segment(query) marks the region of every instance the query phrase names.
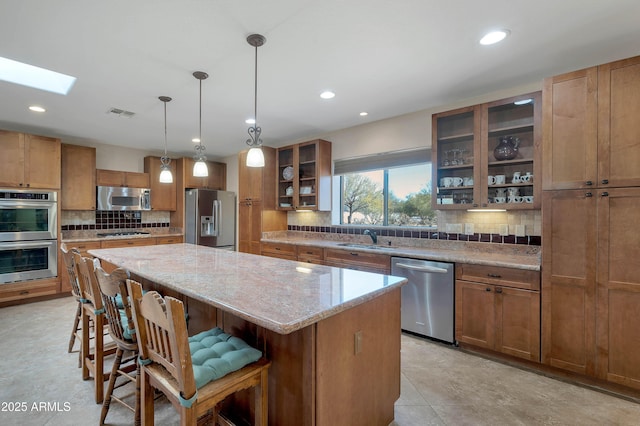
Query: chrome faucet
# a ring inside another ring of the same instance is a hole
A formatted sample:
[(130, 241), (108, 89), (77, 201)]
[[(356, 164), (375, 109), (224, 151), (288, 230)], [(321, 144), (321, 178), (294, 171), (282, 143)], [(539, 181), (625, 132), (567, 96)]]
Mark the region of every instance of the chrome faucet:
[(368, 235), (371, 237), (373, 244), (377, 244), (377, 236), (376, 232), (368, 229), (363, 232), (364, 235)]

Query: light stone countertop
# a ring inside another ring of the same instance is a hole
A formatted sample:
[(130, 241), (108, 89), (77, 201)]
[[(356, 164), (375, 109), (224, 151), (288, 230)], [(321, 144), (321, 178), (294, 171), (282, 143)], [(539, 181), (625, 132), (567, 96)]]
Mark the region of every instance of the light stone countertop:
[(188, 244), (171, 244), (152, 246), (89, 250), (89, 254), (128, 270), (134, 274), (230, 313), (280, 334), (288, 334), (398, 288), (406, 282), (405, 278), (279, 259)]
[[(503, 244), (402, 238), (378, 237), (378, 244), (374, 246), (369, 236), (345, 234), (330, 235), (325, 238), (317, 238), (322, 234), (296, 231), (281, 232), (265, 233), (260, 242), (267, 243), (282, 243), (376, 253), (394, 256), (457, 263), (463, 263), (505, 267), (537, 271), (541, 271), (541, 251), (539, 246), (531, 246), (511, 244)], [(348, 247), (343, 245), (351, 243), (361, 244), (368, 247)]]
[[(78, 243), (90, 241), (98, 241), (118, 239), (147, 238), (183, 236), (183, 232), (177, 228), (137, 228), (135, 229), (115, 229), (93, 230), (62, 231), (62, 242), (67, 243)], [(108, 236), (98, 236), (98, 234), (105, 233), (114, 233), (116, 232), (139, 232), (147, 234), (128, 235)]]

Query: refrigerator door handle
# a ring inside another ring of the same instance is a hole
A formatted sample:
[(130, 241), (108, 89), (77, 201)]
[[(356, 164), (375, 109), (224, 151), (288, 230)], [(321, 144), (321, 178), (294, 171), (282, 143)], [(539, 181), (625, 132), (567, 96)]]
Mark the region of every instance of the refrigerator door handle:
[(221, 219), (221, 201), (219, 200), (214, 200), (213, 203), (214, 227), (213, 232), (213, 236), (219, 236), (219, 230)]

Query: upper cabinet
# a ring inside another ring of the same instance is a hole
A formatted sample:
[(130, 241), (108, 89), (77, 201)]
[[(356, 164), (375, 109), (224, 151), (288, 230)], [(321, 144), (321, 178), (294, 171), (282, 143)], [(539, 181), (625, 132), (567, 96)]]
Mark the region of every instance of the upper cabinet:
[(277, 208), (281, 210), (298, 210), (331, 211), (331, 142), (319, 139), (313, 141), (282, 147), (277, 150)]
[(213, 189), (220, 190), (226, 190), (226, 164), (212, 161), (207, 161), (208, 173), (208, 177), (197, 177), (193, 176), (193, 170), (194, 162), (193, 158), (188, 157), (184, 157), (184, 187), (187, 188)]
[(161, 164), (160, 157), (150, 156), (144, 157), (144, 170), (149, 176), (149, 180), (151, 192), (151, 208), (155, 211), (175, 211), (177, 207), (177, 174), (176, 161), (172, 160), (169, 165), (174, 179), (172, 183), (161, 183), (159, 180), (161, 169)]
[(60, 188), (60, 168), (61, 150), (59, 139), (6, 131), (0, 131), (0, 152), (4, 160), (0, 172), (0, 185), (8, 187), (27, 188), (56, 189)]
[(545, 79), (544, 85), (544, 161), (543, 190), (603, 187), (640, 186), (640, 152), (637, 148), (640, 123), (640, 56)]
[(535, 183), (540, 179), (541, 125), (541, 93), (537, 92), (434, 115), (432, 119), (433, 145), (433, 181), (438, 195), (432, 198), (434, 209), (467, 209), (471, 207), (493, 207), (511, 210), (534, 209), (541, 207), (540, 185)]
[(96, 181), (98, 186), (111, 186), (122, 187), (145, 188), (149, 188), (150, 184), (149, 173), (130, 172), (118, 171), (113, 170), (97, 169), (96, 172)]
[(92, 147), (88, 147), (75, 145), (61, 144), (62, 185), (60, 201), (62, 210), (95, 210), (96, 206), (96, 149)]

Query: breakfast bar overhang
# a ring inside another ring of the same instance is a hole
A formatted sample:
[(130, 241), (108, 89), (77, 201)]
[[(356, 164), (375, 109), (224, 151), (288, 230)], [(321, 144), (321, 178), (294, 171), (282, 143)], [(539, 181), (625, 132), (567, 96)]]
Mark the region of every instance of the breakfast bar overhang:
[(186, 305), (190, 335), (217, 325), (262, 350), (272, 364), (269, 373), (269, 425), (387, 425), (394, 419), (394, 404), (400, 393), (400, 288), (406, 282), (404, 278), (240, 253), (189, 244), (175, 244), (140, 247), (89, 250), (90, 254), (100, 259), (105, 266), (109, 264), (126, 269), (132, 278), (142, 282), (145, 287), (181, 299)]

